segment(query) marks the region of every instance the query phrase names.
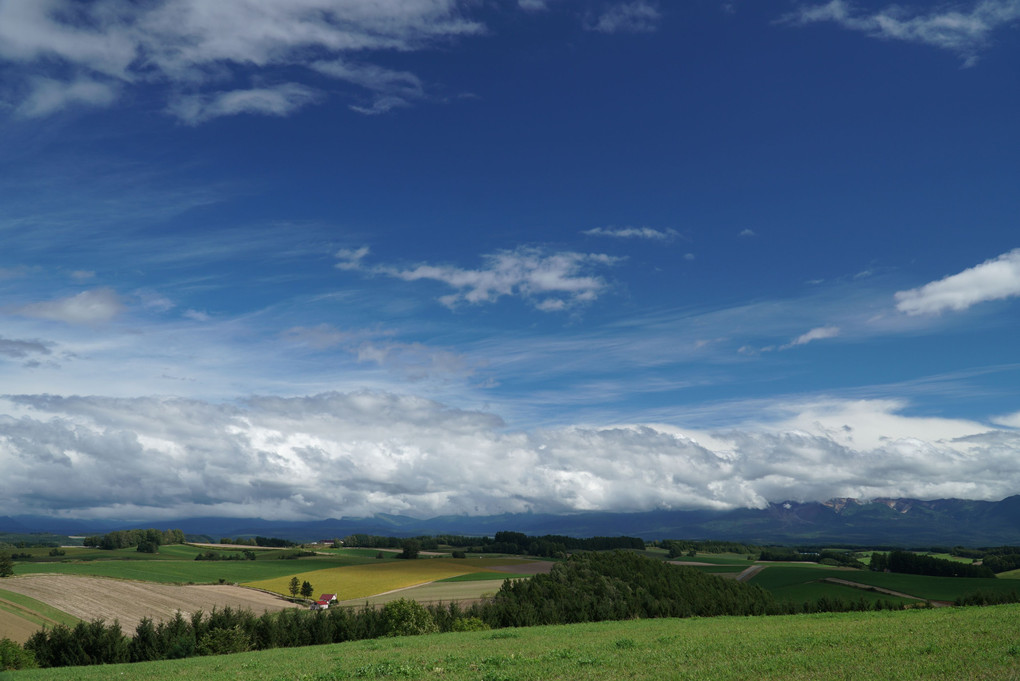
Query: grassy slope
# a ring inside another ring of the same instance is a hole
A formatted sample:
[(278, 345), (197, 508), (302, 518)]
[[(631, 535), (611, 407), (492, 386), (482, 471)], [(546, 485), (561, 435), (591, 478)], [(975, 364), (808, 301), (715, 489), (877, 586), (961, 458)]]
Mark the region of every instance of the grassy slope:
[(405, 678), (410, 679), (518, 681), (529, 679), (687, 679), (699, 681), (853, 679), (857, 681), (941, 679), (1015, 679), (1020, 673), (1020, 636), (1015, 625), (1020, 617), (1020, 605), (994, 607), (758, 618), (725, 617), (683, 620), (649, 620), (412, 637), (145, 664), (19, 672), (12, 675), (12, 681), (96, 681), (113, 678), (129, 681), (170, 681), (198, 678), (208, 681), (246, 680), (259, 681)]

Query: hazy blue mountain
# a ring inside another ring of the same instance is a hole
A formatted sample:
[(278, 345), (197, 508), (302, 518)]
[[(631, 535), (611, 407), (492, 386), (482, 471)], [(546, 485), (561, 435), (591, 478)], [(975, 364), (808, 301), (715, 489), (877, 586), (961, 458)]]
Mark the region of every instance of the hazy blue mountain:
[(490, 536), (504, 529), (535, 535), (554, 534), (573, 536), (637, 536), (646, 539), (715, 539), (762, 543), (795, 544), (837, 543), (867, 545), (930, 546), (981, 546), (1011, 544), (1020, 545), (1020, 494), (997, 502), (950, 499), (924, 501), (913, 499), (835, 499), (825, 502), (776, 502), (763, 509), (739, 509), (728, 511), (688, 510), (660, 510), (638, 513), (591, 512), (562, 515), (528, 513), (487, 516), (441, 516), (424, 520), (398, 515), (304, 521), (275, 521), (256, 518), (190, 518), (156, 521), (75, 521), (32, 516), (0, 517), (0, 532), (29, 531), (80, 534), (147, 526), (180, 528), (187, 534), (230, 537), (263, 535), (302, 541), (340, 537), (356, 533), (399, 536), (446, 534)]

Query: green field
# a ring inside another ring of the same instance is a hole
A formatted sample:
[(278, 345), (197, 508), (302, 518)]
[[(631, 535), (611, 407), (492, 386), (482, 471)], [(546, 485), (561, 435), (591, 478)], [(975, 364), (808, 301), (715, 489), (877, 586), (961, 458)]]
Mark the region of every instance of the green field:
[(378, 560), (357, 550), (342, 550), (328, 554), (289, 560), (280, 558), (281, 552), (277, 550), (258, 550), (256, 560), (195, 561), (195, 556), (211, 549), (225, 555), (236, 551), (183, 545), (161, 546), (159, 554), (144, 554), (132, 549), (106, 551), (95, 549), (67, 549), (67, 555), (50, 562), (15, 562), (15, 575), (47, 573), (94, 576), (166, 583), (217, 583), (222, 579), (229, 583), (238, 583), (270, 579), (322, 569), (367, 564), (381, 564), (391, 562), (393, 558)]
[[(827, 578), (835, 578), (887, 589), (929, 600), (952, 601), (961, 596), (979, 591), (1008, 594), (1013, 591), (1020, 592), (1014, 580), (992, 578), (984, 579), (971, 579), (914, 575), (856, 570), (836, 569), (820, 566), (789, 564), (775, 564), (767, 567), (755, 576), (751, 582), (769, 590), (781, 600), (803, 601), (818, 598), (818, 581)], [(858, 596), (871, 593), (860, 589)], [(840, 585), (826, 585), (825, 588), (836, 587)], [(879, 599), (889, 598), (880, 594)]]
[(380, 639), (350, 643), (141, 664), (25, 671), (10, 674), (12, 681), (97, 681), (114, 678), (129, 681), (173, 681), (198, 678), (208, 681), (334, 681), (342, 679), (390, 679), (520, 681), (539, 679), (742, 681), (748, 680), (805, 681), (824, 679), (863, 681), (907, 681), (937, 679), (1011, 680), (1020, 677), (1020, 605), (979, 608), (951, 608), (894, 612), (804, 615), (777, 617), (726, 617), (680, 620), (647, 620)]

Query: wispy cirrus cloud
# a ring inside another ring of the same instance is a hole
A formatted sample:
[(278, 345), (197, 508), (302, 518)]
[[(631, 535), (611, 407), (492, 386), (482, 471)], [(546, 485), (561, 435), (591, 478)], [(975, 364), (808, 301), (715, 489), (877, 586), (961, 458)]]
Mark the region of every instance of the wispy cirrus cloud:
[(62, 81), (52, 78), (32, 78), (29, 87), (29, 95), (16, 109), (17, 114), (28, 118), (42, 117), (75, 105), (85, 105), (95, 107), (107, 106), (116, 99), (118, 87), (114, 84), (100, 82), (90, 79), (78, 78), (72, 81)]
[(405, 268), (365, 264), (364, 259), (369, 253), (367, 246), (357, 249), (343, 249), (337, 252), (337, 268), (344, 270), (362, 270), (370, 273), (385, 275), (410, 282), (435, 280), (452, 288), (457, 292), (438, 298), (445, 305), (451, 308), (463, 303), (473, 304), (492, 303), (503, 297), (517, 297), (527, 301), (538, 310), (550, 312), (567, 310), (595, 301), (608, 287), (608, 283), (593, 271), (617, 263), (621, 259), (610, 255), (572, 252), (549, 252), (539, 247), (522, 247), (483, 256), (484, 266), (475, 270), (449, 265), (420, 264)]
[(799, 346), (805, 345), (813, 341), (838, 337), (841, 332), (839, 327), (835, 326), (824, 326), (815, 328), (799, 336), (791, 342), (780, 347), (779, 350), (784, 350)]
[(872, 37), (930, 45), (957, 53), (964, 61), (966, 67), (977, 63), (980, 53), (989, 45), (993, 31), (1014, 25), (1020, 17), (1020, 0), (978, 0), (966, 10), (944, 5), (926, 12), (910, 9), (901, 5), (891, 5), (877, 12), (860, 10), (847, 0), (831, 0), (827, 3), (803, 6), (781, 18), (780, 22), (795, 25), (805, 25), (829, 21), (847, 29), (862, 32)]
[(17, 313), (26, 316), (72, 324), (95, 324), (109, 322), (122, 311), (123, 305), (120, 298), (114, 290), (107, 288), (101, 288), (84, 291), (73, 296), (52, 300), (31, 303), (16, 309)]
[(662, 16), (656, 3), (645, 0), (634, 0), (627, 2), (617, 2), (609, 5), (600, 12), (587, 14), (583, 25), (586, 30), (607, 34), (622, 33), (648, 33), (656, 31)]
[(286, 116), (311, 103), (320, 98), (320, 93), (310, 88), (294, 83), (287, 83), (271, 87), (236, 90), (204, 94), (180, 96), (169, 104), (168, 110), (183, 122), (193, 126), (219, 117), (243, 114), (256, 114), (278, 116)]
[[(247, 113), (286, 115), (314, 100), (315, 86), (293, 80), (296, 67), (353, 84), (367, 92), (367, 103), (352, 108), (368, 113), (378, 113), (421, 97), (421, 85), (415, 76), (366, 63), (350, 64), (348, 56), (382, 51), (407, 52), (426, 49), (439, 43), (485, 31), (482, 24), (464, 16), (471, 4), (460, 0), (396, 2), (315, 0), (282, 3), (244, 0), (210, 3), (199, 0), (169, 0), (159, 3), (136, 3), (129, 0), (110, 0), (100, 3), (79, 3), (69, 0), (0, 3), (0, 63), (17, 64), (21, 77), (13, 96), (15, 108), (24, 116), (41, 117), (74, 105), (107, 106), (113, 104), (120, 91), (145, 84), (166, 87), (167, 111), (192, 125), (220, 116)], [(269, 82), (281, 80), (283, 84), (223, 87), (227, 83), (254, 77)]]
[(958, 273), (913, 289), (896, 292), (897, 309), (909, 315), (923, 315), (938, 314), (947, 310), (961, 311), (983, 302), (1020, 296), (1020, 247)]
[(626, 227), (622, 228), (608, 227), (599, 227), (582, 231), (582, 234), (590, 236), (596, 236), (626, 239), (643, 239), (659, 241), (667, 241), (675, 238), (679, 235), (677, 231), (672, 229), (657, 229), (646, 227)]

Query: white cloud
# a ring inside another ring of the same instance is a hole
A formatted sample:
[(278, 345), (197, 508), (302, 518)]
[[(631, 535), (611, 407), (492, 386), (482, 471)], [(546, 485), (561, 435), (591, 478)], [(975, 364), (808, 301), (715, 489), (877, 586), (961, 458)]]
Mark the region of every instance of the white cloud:
[(189, 95), (178, 97), (171, 102), (167, 109), (186, 124), (196, 125), (218, 117), (242, 114), (258, 114), (278, 116), (286, 116), (319, 98), (319, 93), (313, 89), (294, 83), (288, 83), (270, 87), (238, 90), (199, 95)]
[(739, 236), (746, 237), (751, 237), (756, 236), (756, 233), (752, 230), (748, 228), (746, 228), (739, 233)]
[(27, 117), (39, 117), (46, 116), (77, 104), (100, 107), (110, 105), (117, 98), (117, 88), (110, 84), (87, 79), (78, 79), (71, 82), (60, 81), (52, 78), (34, 78), (30, 85), (30, 94), (16, 109), (17, 114)]
[(367, 267), (362, 262), (368, 252), (367, 248), (353, 250), (343, 249), (336, 254), (340, 262), (335, 266), (347, 270), (360, 270), (391, 276), (408, 282), (427, 280), (441, 282), (455, 289), (455, 293), (443, 296), (439, 299), (445, 306), (454, 307), (462, 303), (478, 304), (494, 302), (503, 296), (515, 296), (527, 300), (537, 309), (544, 311), (561, 311), (595, 301), (609, 286), (602, 278), (590, 273), (594, 268), (614, 265), (619, 259), (608, 255), (567, 252), (549, 253), (540, 248), (522, 247), (511, 251), (501, 251), (484, 257), (485, 267), (478, 269), (465, 269), (449, 265), (440, 266), (421, 264), (405, 269), (386, 266)]
[(839, 327), (833, 326), (816, 327), (801, 335), (789, 343), (780, 347), (781, 350), (789, 349), (798, 346), (804, 345), (813, 341), (837, 337), (841, 334)]
[(1020, 296), (1020, 249), (1016, 249), (961, 272), (927, 284), (921, 287), (895, 293), (897, 309), (910, 315), (937, 314), (945, 310), (961, 311), (982, 302)]
[(591, 236), (601, 236), (626, 239), (630, 238), (634, 238), (663, 241), (670, 240), (678, 236), (678, 233), (672, 229), (667, 229), (663, 230), (646, 227), (642, 227), (638, 228), (634, 227), (616, 228), (611, 227), (603, 228), (599, 227), (583, 231), (583, 234)]
[(21, 307), (17, 310), (21, 315), (75, 324), (92, 324), (110, 321), (122, 310), (123, 306), (118, 295), (112, 289), (103, 288), (84, 291), (76, 295), (62, 299), (32, 303)]
[(585, 18), (584, 29), (607, 34), (622, 33), (648, 33), (657, 30), (661, 15), (656, 5), (646, 0), (634, 0), (630, 2), (621, 2), (613, 4), (597, 15), (590, 15)]
[(369, 247), (364, 246), (357, 249), (341, 249), (336, 252), (335, 256), (338, 261), (334, 267), (343, 270), (355, 270), (361, 268), (363, 259), (369, 255), (370, 251)]
[[(428, 516), (451, 513), (552, 512), (587, 510), (637, 511), (658, 508), (731, 508), (763, 505), (768, 501), (890, 496), (998, 499), (1014, 493), (1020, 483), (1020, 434), (971, 422), (902, 416), (900, 402), (834, 401), (779, 405), (770, 412), (772, 419), (707, 434), (673, 425), (570, 426), (527, 432), (512, 431), (494, 414), (457, 409), (419, 397), (364, 391), (289, 398), (257, 397), (231, 406), (186, 399), (18, 396), (0, 403), (0, 513), (59, 513), (87, 517), (110, 515), (247, 515), (274, 518), (324, 518), (394, 512)], [(53, 479), (75, 479), (74, 486), (53, 486)]]
[[(422, 85), (413, 74), (389, 70), (369, 63), (350, 64), (345, 57), (377, 51), (406, 52), (425, 49), (441, 42), (483, 32), (484, 26), (463, 16), (470, 3), (463, 0), (345, 0), (296, 0), (285, 2), (262, 0), (169, 0), (159, 3), (139, 3), (128, 0), (82, 3), (69, 0), (0, 3), (0, 60), (20, 65), (29, 94), (16, 105), (24, 115), (42, 116), (74, 104), (111, 105), (120, 90), (142, 83), (167, 85), (170, 112), (193, 124), (219, 116), (246, 113), (288, 114), (311, 100), (312, 85), (291, 82), (287, 86), (243, 88), (222, 86), (224, 82), (256, 75), (269, 80), (294, 79), (297, 66), (365, 88), (373, 95), (371, 103), (356, 109), (375, 113), (422, 98)], [(216, 85), (216, 92), (206, 91), (210, 84)]]
[(979, 54), (989, 43), (992, 32), (1020, 20), (1020, 0), (980, 0), (972, 4), (969, 10), (961, 10), (943, 5), (939, 9), (923, 13), (907, 9), (899, 5), (891, 5), (879, 12), (869, 13), (858, 11), (847, 0), (832, 0), (826, 4), (806, 6), (783, 17), (782, 22), (800, 25), (822, 22), (833, 22), (847, 29), (863, 32), (873, 37), (931, 45), (958, 53), (964, 60), (964, 66), (970, 66), (977, 62)]
[(994, 418), (993, 422), (999, 425), (1013, 428), (1020, 429), (1020, 412), (1014, 413)]

